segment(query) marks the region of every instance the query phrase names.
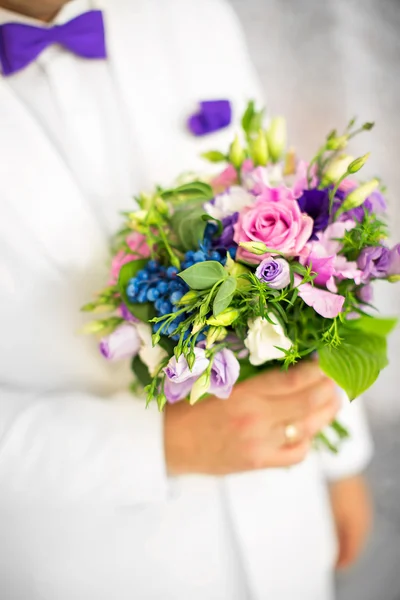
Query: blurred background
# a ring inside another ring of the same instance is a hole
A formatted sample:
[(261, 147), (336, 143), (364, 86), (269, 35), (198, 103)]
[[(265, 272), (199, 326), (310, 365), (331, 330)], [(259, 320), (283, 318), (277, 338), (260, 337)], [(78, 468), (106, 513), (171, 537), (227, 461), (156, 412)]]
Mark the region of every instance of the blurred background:
[[(360, 135), (351, 148), (351, 154), (360, 156), (371, 149), (373, 155), (365, 169), (365, 177), (380, 175), (388, 189), (390, 223), (393, 240), (400, 241), (400, 0), (230, 0), (242, 23), (250, 52), (263, 86), (268, 112), (287, 116), (290, 141), (304, 158), (311, 158), (327, 133), (334, 128), (341, 130), (353, 116), (357, 115), (361, 121), (375, 121), (376, 125), (372, 132)], [(400, 326), (390, 339), (390, 365), (365, 397), (376, 446), (376, 455), (368, 473), (374, 496), (376, 517), (374, 531), (368, 548), (355, 568), (338, 578), (339, 600), (400, 600)], [(375, 288), (375, 304), (385, 315), (400, 315), (400, 285), (386, 286)]]

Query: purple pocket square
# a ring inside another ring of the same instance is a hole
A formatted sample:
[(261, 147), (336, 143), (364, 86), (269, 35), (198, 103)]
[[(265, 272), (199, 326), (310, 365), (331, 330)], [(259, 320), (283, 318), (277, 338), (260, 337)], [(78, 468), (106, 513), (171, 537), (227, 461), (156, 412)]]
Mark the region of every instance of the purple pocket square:
[(226, 127), (231, 123), (232, 117), (232, 110), (230, 100), (210, 100), (208, 101), (203, 101), (199, 103), (199, 111), (190, 116), (187, 123), (190, 131), (196, 136), (202, 136), (217, 131)]

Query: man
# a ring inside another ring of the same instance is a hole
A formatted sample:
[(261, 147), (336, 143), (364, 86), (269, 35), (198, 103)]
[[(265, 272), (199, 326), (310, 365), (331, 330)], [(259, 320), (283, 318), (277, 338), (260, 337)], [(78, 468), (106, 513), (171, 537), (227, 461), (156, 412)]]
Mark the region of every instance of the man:
[[(234, 16), (228, 6), (218, 0), (129, 1), (0, 0), (2, 75), (0, 79), (0, 273), (1, 364), (0, 421), (1, 598), (39, 600), (180, 599), (203, 600), (291, 599), (324, 600), (332, 596), (332, 573), (337, 553), (331, 518), (327, 481), (339, 536), (339, 564), (350, 564), (361, 547), (368, 521), (368, 499), (360, 472), (370, 458), (370, 443), (357, 403), (343, 414), (353, 436), (337, 458), (310, 452), (312, 437), (333, 418), (338, 409), (337, 392), (315, 365), (300, 365), (288, 373), (273, 372), (236, 387), (228, 402), (211, 399), (192, 408), (183, 403), (169, 407), (163, 415), (127, 394), (128, 370), (109, 369), (95, 352), (92, 341), (78, 336), (82, 323), (78, 309), (105, 280), (108, 238), (118, 224), (118, 211), (129, 207), (132, 195), (157, 183), (169, 183), (181, 170), (203, 168), (197, 157), (207, 147), (224, 147), (233, 134), (230, 129), (203, 140), (191, 138), (183, 122), (200, 99), (229, 98), (238, 117), (247, 99), (261, 96)], [(27, 28), (3, 28), (9, 22), (45, 28), (66, 24), (89, 12), (78, 24), (26, 38)]]

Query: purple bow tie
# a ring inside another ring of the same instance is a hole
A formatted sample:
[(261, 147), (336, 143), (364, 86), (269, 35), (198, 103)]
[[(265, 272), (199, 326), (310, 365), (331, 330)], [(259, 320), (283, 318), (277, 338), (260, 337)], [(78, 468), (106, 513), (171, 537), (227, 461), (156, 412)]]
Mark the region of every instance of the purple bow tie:
[(3, 75), (7, 76), (21, 70), (37, 58), (42, 51), (52, 44), (58, 44), (63, 46), (79, 56), (89, 59), (106, 59), (105, 35), (102, 11), (94, 10), (85, 13), (64, 24), (45, 28), (16, 23), (8, 23), (0, 26), (0, 61)]

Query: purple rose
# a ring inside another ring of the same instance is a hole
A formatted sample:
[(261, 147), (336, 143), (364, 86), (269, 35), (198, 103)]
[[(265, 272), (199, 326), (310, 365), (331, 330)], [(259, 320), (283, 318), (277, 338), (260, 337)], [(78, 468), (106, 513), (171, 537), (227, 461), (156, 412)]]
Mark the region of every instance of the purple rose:
[(164, 388), (165, 394), (168, 402), (173, 403), (186, 398), (189, 394), (194, 383), (207, 368), (209, 361), (205, 355), (205, 350), (201, 348), (195, 347), (194, 351), (196, 358), (191, 371), (185, 357), (182, 354), (177, 361), (174, 355), (170, 360), (168, 364), (164, 369), (166, 376)]
[(298, 203), (302, 212), (308, 214), (313, 220), (313, 230), (311, 239), (316, 239), (316, 233), (322, 230), (325, 230), (328, 225), (329, 219), (329, 190), (308, 189), (303, 191), (302, 195), (298, 199)]
[(211, 369), (211, 377), (210, 386), (208, 393), (212, 394), (220, 398), (228, 398), (232, 391), (233, 386), (236, 382), (238, 378), (240, 370), (240, 364), (231, 350), (225, 348), (216, 354)]
[(290, 281), (290, 268), (288, 262), (282, 258), (269, 257), (264, 259), (259, 265), (255, 273), (256, 277), (267, 284), (267, 285), (273, 289), (281, 289), (287, 286)]
[(231, 123), (232, 117), (232, 110), (229, 100), (213, 100), (209, 101), (203, 101), (198, 104), (200, 108), (198, 112), (190, 116), (187, 123), (189, 130), (196, 136), (202, 136), (217, 131), (226, 127)]
[(109, 335), (101, 340), (99, 347), (101, 354), (108, 360), (118, 360), (135, 356), (139, 351), (141, 344), (140, 338), (136, 329), (133, 325), (127, 324), (122, 324)]
[(391, 251), (387, 248), (383, 246), (377, 246), (375, 247), (368, 247), (362, 250), (357, 262), (358, 266), (362, 271), (362, 281), (367, 283), (370, 279), (379, 278), (384, 278), (388, 276), (388, 272), (390, 261)]

